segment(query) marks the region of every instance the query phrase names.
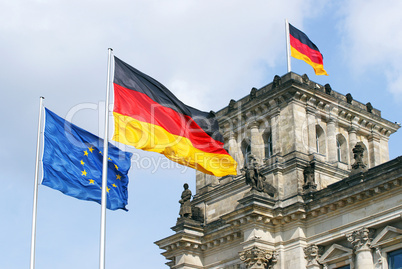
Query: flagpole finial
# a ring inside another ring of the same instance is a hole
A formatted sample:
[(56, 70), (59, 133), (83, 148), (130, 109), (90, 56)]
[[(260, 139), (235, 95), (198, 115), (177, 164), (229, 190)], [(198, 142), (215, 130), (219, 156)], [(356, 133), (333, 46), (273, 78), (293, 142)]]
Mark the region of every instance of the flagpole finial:
[(113, 49), (112, 48), (108, 48), (108, 50), (113, 51)]
[(40, 99), (45, 99), (45, 97), (44, 96), (40, 96)]

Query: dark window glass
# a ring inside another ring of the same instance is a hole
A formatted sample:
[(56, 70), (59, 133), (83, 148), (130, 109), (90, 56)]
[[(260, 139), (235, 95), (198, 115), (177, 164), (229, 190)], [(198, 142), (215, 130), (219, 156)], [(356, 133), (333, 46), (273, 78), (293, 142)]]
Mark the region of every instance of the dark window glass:
[(400, 250), (393, 251), (388, 253), (388, 261), (389, 269), (401, 269), (402, 267), (402, 249), (398, 249)]

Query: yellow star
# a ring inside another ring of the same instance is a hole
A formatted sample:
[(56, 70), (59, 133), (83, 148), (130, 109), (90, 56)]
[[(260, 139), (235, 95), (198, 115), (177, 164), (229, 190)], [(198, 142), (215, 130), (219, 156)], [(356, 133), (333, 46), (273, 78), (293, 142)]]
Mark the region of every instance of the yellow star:
[(121, 175), (117, 174), (116, 177), (116, 179), (121, 180)]
[(86, 176), (87, 174), (88, 173), (84, 170), (85, 171), (81, 171), (83, 176)]
[(103, 154), (101, 153), (103, 152), (99, 151), (100, 154)]
[(117, 188), (117, 185), (113, 183), (112, 186), (116, 188)]
[(91, 153), (92, 153), (94, 149), (93, 148), (92, 146), (88, 148)]
[(89, 179), (89, 184), (95, 184), (93, 179)]
[(86, 156), (88, 156), (88, 153), (85, 149), (84, 154)]
[(115, 163), (115, 167), (117, 171), (118, 169), (118, 167)]
[(110, 157), (107, 159), (111, 161), (111, 158)]
[(107, 187), (107, 193), (109, 193), (110, 188)]
[(86, 163), (82, 160), (80, 161), (81, 165), (84, 165)]

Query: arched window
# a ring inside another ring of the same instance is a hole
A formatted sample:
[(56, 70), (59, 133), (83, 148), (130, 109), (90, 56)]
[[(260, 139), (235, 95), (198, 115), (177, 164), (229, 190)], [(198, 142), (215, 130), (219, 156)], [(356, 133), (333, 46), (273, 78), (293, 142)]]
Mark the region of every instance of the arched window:
[(241, 145), (242, 152), (244, 157), (244, 163), (247, 164), (248, 164), (248, 158), (251, 153), (251, 142), (249, 138), (245, 138), (247, 139), (244, 139)]
[(325, 134), (321, 126), (317, 125), (316, 126), (316, 145), (317, 153), (324, 155), (326, 154), (326, 141)]
[(338, 162), (341, 162), (342, 154), (341, 149), (341, 145), (338, 139), (336, 140), (337, 146), (337, 158)]
[(342, 134), (338, 134), (336, 137), (337, 149), (337, 158), (338, 162), (348, 163), (348, 155), (347, 142), (345, 138)]
[(265, 158), (271, 158), (272, 156), (272, 136), (270, 132), (269, 133), (265, 133), (263, 139), (264, 137), (265, 151)]

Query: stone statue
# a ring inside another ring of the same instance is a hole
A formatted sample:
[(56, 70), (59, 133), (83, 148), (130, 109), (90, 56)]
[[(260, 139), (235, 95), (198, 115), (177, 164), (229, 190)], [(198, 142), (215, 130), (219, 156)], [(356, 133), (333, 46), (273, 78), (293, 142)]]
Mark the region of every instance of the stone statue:
[(317, 188), (317, 184), (315, 182), (315, 163), (313, 162), (306, 166), (303, 171), (304, 181), (303, 189), (306, 190), (314, 190)]
[(259, 192), (264, 192), (271, 196), (272, 197), (274, 197), (277, 192), (276, 188), (267, 182), (265, 182), (265, 177), (261, 172), (257, 161), (254, 155), (249, 155), (249, 160), (247, 165), (243, 168), (241, 170), (245, 175), (246, 184), (251, 186), (252, 190), (255, 190)]
[(228, 112), (230, 112), (234, 110), (234, 108), (236, 101), (232, 99), (231, 99), (228, 106)]
[(191, 206), (190, 201), (192, 194), (190, 190), (188, 189), (189, 187), (187, 183), (183, 184), (184, 190), (182, 193), (181, 198), (179, 201), (179, 202), (181, 205), (179, 214), (181, 218), (191, 218), (192, 216), (192, 210)]
[(252, 100), (256, 98), (257, 89), (254, 87), (253, 87), (250, 92), (250, 100)]
[(366, 105), (367, 111), (370, 113), (372, 113), (373, 107), (371, 103), (369, 101)]
[(309, 78), (307, 74), (305, 74), (302, 76), (302, 80), (304, 84), (308, 84), (309, 80)]
[(359, 172), (363, 172), (367, 171), (366, 165), (364, 164), (363, 159), (363, 154), (365, 150), (364, 148), (364, 144), (361, 142), (357, 142), (354, 148), (353, 147), (353, 151), (355, 162), (352, 166), (352, 174), (358, 173)]
[(325, 87), (325, 93), (329, 95), (331, 95), (332, 89), (330, 85), (331, 84), (325, 84), (324, 89)]
[(346, 94), (347, 103), (352, 104), (353, 98), (351, 94), (349, 93)]
[(277, 75), (275, 75), (273, 80), (272, 89), (274, 89), (281, 85), (282, 81), (281, 82), (281, 77)]

